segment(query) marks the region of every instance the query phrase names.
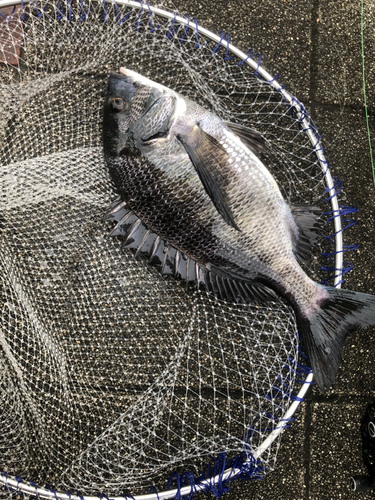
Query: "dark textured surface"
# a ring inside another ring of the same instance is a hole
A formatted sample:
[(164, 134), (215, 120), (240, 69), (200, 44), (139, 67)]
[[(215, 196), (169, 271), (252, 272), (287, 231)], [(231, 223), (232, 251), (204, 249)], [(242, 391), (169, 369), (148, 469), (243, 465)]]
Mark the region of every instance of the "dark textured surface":
[[(323, 142), (332, 173), (344, 182), (339, 203), (357, 207), (360, 211), (352, 216), (358, 221), (355, 226), (344, 232), (344, 245), (360, 243), (360, 249), (344, 255), (355, 267), (346, 277), (345, 288), (375, 294), (375, 258), (373, 253), (375, 192), (373, 186), (367, 134), (363, 108), (360, 19), (360, 2), (344, 2), (316, 0), (305, 1), (221, 2), (202, 3), (196, 0), (174, 2), (176, 8), (198, 17), (200, 24), (216, 33), (223, 29), (229, 30), (233, 44), (245, 51), (252, 47), (263, 55), (262, 62), (272, 75), (281, 73), (281, 82), (306, 105), (323, 137)], [(375, 356), (375, 328), (368, 328), (349, 337), (344, 349), (342, 363), (335, 383), (328, 395), (324, 396), (315, 388), (309, 392), (305, 402), (299, 409), (296, 422), (283, 435), (275, 471), (261, 482), (235, 482), (224, 498), (231, 499), (271, 499), (316, 500), (373, 498), (373, 493), (355, 493), (348, 488), (350, 475), (368, 474), (361, 456), (360, 420), (368, 403), (375, 400), (375, 381), (373, 360)], [(364, 0), (364, 29), (367, 94), (372, 138), (375, 137), (374, 104), (374, 1)]]
[[(361, 15), (360, 2), (339, 2), (335, 0), (318, 1), (317, 13), (319, 21), (319, 40), (317, 46), (317, 53), (319, 60), (319, 68), (317, 82), (317, 98), (324, 103), (330, 103), (352, 105), (363, 108), (362, 78), (361, 37), (360, 33)], [(374, 106), (375, 90), (375, 70), (373, 62), (373, 56), (375, 48), (375, 39), (374, 35), (375, 23), (375, 9), (373, 0), (366, 0), (364, 4), (363, 15), (364, 53), (366, 66), (367, 96), (370, 105)]]
[(354, 400), (348, 393), (334, 404), (328, 397), (325, 402), (311, 402), (311, 410), (312, 414), (309, 465), (310, 470), (309, 499), (323, 499), (356, 498), (365, 500), (373, 497), (373, 493), (367, 492), (357, 493), (348, 491), (348, 483), (345, 479), (348, 474), (354, 470), (356, 474), (368, 474), (357, 451), (358, 441), (358, 423), (362, 417), (364, 402), (359, 399)]
[(274, 74), (281, 74), (282, 83), (286, 85), (287, 90), (303, 100), (307, 100), (309, 95), (311, 39), (311, 6), (309, 1), (299, 0), (285, 2), (266, 0), (259, 2), (253, 0), (249, 1), (221, 0), (205, 2), (198, 0), (166, 0), (163, 4), (171, 9), (175, 8), (182, 13), (187, 12), (192, 17), (197, 17), (200, 25), (217, 34), (223, 30), (230, 33), (230, 42), (245, 52), (253, 48), (255, 54), (260, 53), (262, 57), (262, 64)]

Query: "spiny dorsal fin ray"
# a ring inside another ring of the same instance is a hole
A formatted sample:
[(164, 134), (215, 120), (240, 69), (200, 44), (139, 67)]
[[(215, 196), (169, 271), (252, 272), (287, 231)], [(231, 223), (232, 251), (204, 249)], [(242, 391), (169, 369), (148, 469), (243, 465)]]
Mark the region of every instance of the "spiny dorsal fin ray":
[(126, 202), (122, 201), (120, 197), (112, 203), (107, 212), (105, 216), (104, 220), (112, 220), (119, 221), (126, 213), (130, 211), (131, 210), (127, 207)]
[(188, 261), (190, 260), (186, 255), (181, 252), (177, 250), (175, 258), (174, 275), (176, 279), (181, 279), (187, 281), (188, 281), (188, 265), (189, 265)]
[(147, 230), (146, 226), (142, 222), (139, 218), (133, 223), (128, 232), (123, 244), (124, 247), (138, 249), (139, 246)]
[(187, 272), (186, 270), (187, 277), (187, 282), (196, 281), (196, 264), (192, 259), (188, 258), (187, 261)]
[(145, 253), (149, 254), (153, 245), (157, 235), (150, 230), (146, 226), (127, 206), (119, 197), (111, 204), (105, 217), (105, 220), (114, 220), (118, 222), (112, 231), (111, 230), (110, 236), (121, 236), (125, 238), (124, 246), (136, 249), (136, 256), (140, 253)]
[(165, 258), (165, 254), (167, 251), (168, 247), (167, 243), (158, 236), (156, 241), (155, 242), (150, 255), (149, 262), (150, 264), (158, 266), (162, 266)]
[(162, 274), (172, 275), (174, 274), (175, 264), (176, 253), (177, 251), (173, 246), (169, 246), (167, 252), (166, 251), (161, 271)]
[(137, 217), (130, 211), (128, 211), (121, 217), (116, 225), (112, 231), (111, 230), (110, 236), (120, 236), (127, 237), (129, 229), (137, 220)]
[(157, 234), (153, 233), (149, 228), (145, 233), (143, 238), (140, 243), (135, 254), (135, 256), (137, 256), (141, 253), (149, 253), (151, 250), (152, 245), (156, 237), (156, 235)]

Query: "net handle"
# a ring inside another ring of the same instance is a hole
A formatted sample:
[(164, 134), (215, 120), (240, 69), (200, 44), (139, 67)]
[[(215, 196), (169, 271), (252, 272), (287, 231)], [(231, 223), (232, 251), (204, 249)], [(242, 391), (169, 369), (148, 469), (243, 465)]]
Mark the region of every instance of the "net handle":
[[(307, 133), (323, 172), (327, 191), (333, 213), (338, 215), (333, 219), (335, 240), (335, 269), (340, 271), (343, 267), (343, 244), (340, 212), (334, 184), (318, 134), (303, 106), (298, 100), (286, 91), (270, 73), (260, 66), (260, 60), (256, 61), (221, 37), (200, 26), (196, 23), (192, 25), (189, 20), (176, 14), (147, 4), (147, 8), (152, 13), (183, 25), (214, 41), (218, 44), (225, 46), (227, 50), (238, 57), (243, 63), (247, 64), (269, 84), (276, 90), (281, 93), (287, 103), (294, 108), (297, 117), (304, 129)], [(82, 497), (40, 488), (17, 480), (0, 473), (0, 483), (17, 491), (39, 496), (40, 498), (60, 500), (82, 500)], [(313, 380), (313, 374), (309, 372), (295, 400), (290, 406), (283, 418), (285, 423), (274, 429), (257, 449), (253, 453), (254, 458), (258, 459), (284, 430), (287, 425), (287, 421), (294, 414), (305, 395)], [(153, 494), (139, 495), (133, 496), (134, 500), (165, 500), (174, 498), (178, 492), (182, 497), (191, 493), (191, 487), (187, 486), (180, 489), (170, 490)], [(221, 477), (217, 476), (203, 481), (195, 486), (196, 491), (203, 490), (213, 482), (217, 483), (219, 479), (224, 480), (241, 471), (237, 469), (227, 469)], [(143, 1), (124, 0), (110, 0), (105, 3), (122, 5), (140, 9), (144, 6)], [(0, 8), (10, 6), (30, 3), (30, 0), (0, 0)], [(338, 289), (341, 285), (341, 276), (338, 272), (334, 279), (334, 284)], [(98, 500), (98, 496), (85, 496), (84, 500)], [(124, 496), (111, 498), (111, 500), (124, 500)]]

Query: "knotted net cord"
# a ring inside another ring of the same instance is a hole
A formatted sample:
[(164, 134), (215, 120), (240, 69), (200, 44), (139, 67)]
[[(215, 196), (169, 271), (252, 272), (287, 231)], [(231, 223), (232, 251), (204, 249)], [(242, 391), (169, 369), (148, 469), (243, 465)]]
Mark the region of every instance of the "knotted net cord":
[[(4, 65), (0, 67), (1, 249), (1, 391), (2, 433), (0, 451), (5, 473), (57, 491), (77, 492), (81, 495), (142, 495), (154, 486), (159, 491), (174, 488), (216, 476), (224, 459), (234, 459), (245, 477), (260, 478), (274, 468), (280, 437), (256, 461), (253, 454), (272, 430), (288, 424), (284, 418), (309, 370), (301, 357), (293, 312), (283, 303), (236, 305), (225, 303), (192, 286), (161, 275), (143, 259), (122, 248), (121, 239), (107, 237), (112, 224), (102, 221), (108, 206), (117, 195), (104, 164), (101, 141), (102, 106), (109, 73), (124, 65), (202, 104), (225, 120), (246, 124), (260, 131), (271, 143), (263, 160), (280, 184), (284, 197), (292, 204), (308, 203), (324, 207), (327, 196), (324, 175), (303, 122), (281, 93), (228, 51), (228, 45), (215, 43), (198, 33), (196, 19), (188, 20), (193, 29), (152, 14), (146, 3), (137, 7), (113, 4), (55, 1), (24, 4), (22, 12), (8, 21), (23, 22), (23, 48), (18, 66)], [(318, 280), (321, 250), (326, 248), (323, 239), (307, 272)], [(261, 59), (250, 51), (246, 57)]]

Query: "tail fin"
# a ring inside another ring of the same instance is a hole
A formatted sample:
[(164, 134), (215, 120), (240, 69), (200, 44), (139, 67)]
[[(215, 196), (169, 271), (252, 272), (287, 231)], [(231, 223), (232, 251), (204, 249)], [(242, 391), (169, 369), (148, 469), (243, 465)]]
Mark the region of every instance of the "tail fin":
[(340, 363), (342, 350), (348, 333), (370, 325), (375, 325), (375, 296), (334, 288), (329, 290), (330, 297), (324, 301), (314, 315), (308, 319), (304, 316), (297, 314), (297, 323), (304, 342), (316, 382), (323, 393), (327, 392), (333, 383)]

